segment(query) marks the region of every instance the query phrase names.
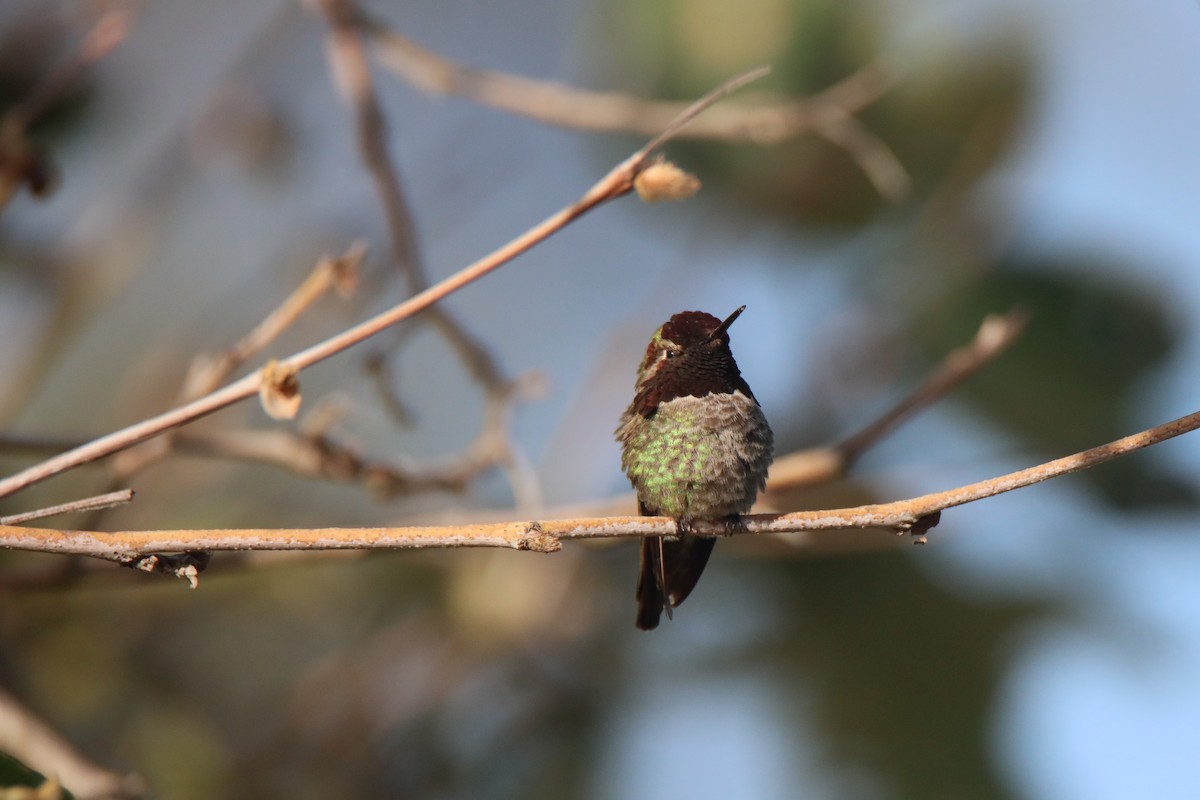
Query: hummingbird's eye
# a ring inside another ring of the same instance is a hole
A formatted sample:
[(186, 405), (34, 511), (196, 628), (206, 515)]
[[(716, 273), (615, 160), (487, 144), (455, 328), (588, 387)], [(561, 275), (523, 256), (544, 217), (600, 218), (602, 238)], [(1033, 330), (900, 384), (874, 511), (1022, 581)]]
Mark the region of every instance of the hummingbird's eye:
[(674, 350), (667, 350), (665, 356), (668, 359), (672, 359), (677, 357), (681, 352)]

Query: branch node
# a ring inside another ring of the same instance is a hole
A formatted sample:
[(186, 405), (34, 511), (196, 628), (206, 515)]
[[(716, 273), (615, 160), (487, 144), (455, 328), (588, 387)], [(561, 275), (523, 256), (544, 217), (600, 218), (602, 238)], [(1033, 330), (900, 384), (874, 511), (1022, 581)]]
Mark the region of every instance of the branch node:
[(896, 534), (900, 536), (908, 535), (912, 537), (913, 544), (922, 545), (927, 543), (927, 533), (940, 522), (941, 511), (939, 510), (921, 516), (910, 522), (903, 523), (895, 528)]
[(367, 254), (367, 244), (360, 240), (354, 242), (342, 255), (324, 262), (332, 277), (333, 285), (341, 297), (348, 298), (354, 295), (359, 285), (362, 264)]
[(640, 198), (647, 203), (667, 202), (689, 199), (699, 191), (701, 184), (697, 177), (681, 169), (660, 155), (644, 168), (638, 171), (633, 183), (635, 189)]
[(200, 574), (207, 566), (212, 555), (206, 551), (189, 551), (176, 555), (155, 554), (118, 557), (117, 562), (124, 566), (148, 572), (170, 575), (186, 580), (192, 590), (198, 588)]
[(268, 415), (277, 420), (289, 420), (295, 417), (300, 407), (301, 398), (296, 366), (272, 359), (261, 369), (261, 380), (259, 391), (261, 404)]
[(561, 550), (561, 540), (555, 535), (546, 533), (540, 521), (534, 520), (527, 524), (524, 537), (523, 535), (517, 545), (517, 549), (545, 553), (553, 553)]

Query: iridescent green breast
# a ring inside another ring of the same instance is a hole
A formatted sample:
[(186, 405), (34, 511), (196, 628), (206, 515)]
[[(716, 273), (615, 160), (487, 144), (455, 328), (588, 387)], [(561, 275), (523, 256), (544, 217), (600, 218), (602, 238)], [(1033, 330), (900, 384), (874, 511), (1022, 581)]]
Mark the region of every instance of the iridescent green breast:
[(773, 449), (771, 431), (756, 401), (739, 392), (679, 398), (663, 403), (650, 418), (628, 411), (616, 433), (623, 447), (622, 466), (643, 505), (652, 512), (685, 520), (722, 518), (748, 511), (765, 480)]

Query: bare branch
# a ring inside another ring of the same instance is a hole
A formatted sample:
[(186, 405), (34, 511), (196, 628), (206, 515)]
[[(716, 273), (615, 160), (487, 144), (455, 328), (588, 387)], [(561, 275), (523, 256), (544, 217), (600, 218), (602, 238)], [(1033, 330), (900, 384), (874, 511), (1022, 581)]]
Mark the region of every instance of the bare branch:
[(385, 135), (385, 119), (373, 89), (369, 67), (358, 29), (352, 21), (355, 10), (350, 0), (319, 0), (314, 3), (325, 17), (330, 29), (327, 53), (337, 89), (353, 111), (359, 150), (364, 164), (375, 185), (388, 227), (394, 254), (408, 280), (410, 294), (419, 292), (428, 286), (409, 205), (387, 146)]
[[(86, 555), (126, 564), (154, 554), (185, 551), (401, 549), (441, 547), (500, 547), (549, 553), (559, 550), (563, 540), (675, 535), (675, 521), (662, 517), (610, 517), (602, 518), (529, 521), (462, 525), (390, 528), (259, 529), (97, 532), (42, 529), (8, 526), (0, 527), (0, 547), (45, 552)], [(722, 523), (695, 523), (696, 533), (711, 535), (733, 533), (756, 534), (860, 528), (888, 528), (900, 533), (912, 533), (920, 541), (942, 511), (1091, 467), (1200, 428), (1200, 410), (1182, 418), (1103, 445), (1019, 471), (964, 486), (906, 500), (848, 508), (745, 516), (741, 531), (729, 531)]]
[(132, 501), (134, 494), (133, 489), (123, 489), (32, 511), (0, 517), (0, 525), (16, 525), (35, 520), (67, 513), (98, 510), (124, 504)]
[(641, 152), (648, 154), (656, 149), (667, 140), (677, 135), (693, 122), (701, 112), (721, 98), (736, 91), (744, 86), (769, 74), (770, 70), (769, 66), (760, 66), (724, 82), (704, 96), (686, 106), (672, 119), (667, 124), (662, 131), (645, 146)]
[(868, 448), (913, 416), (952, 392), (1009, 348), (1026, 328), (1030, 315), (1025, 309), (1014, 309), (1003, 315), (987, 315), (971, 341), (947, 354), (938, 368), (911, 393), (872, 423), (835, 446), (847, 463), (853, 462)]
[[(340, 91), (354, 113), (359, 150), (363, 163), (372, 178), (390, 235), (393, 252), (407, 279), (409, 291), (414, 294), (427, 288), (428, 282), (410, 209), (398, 169), (391, 156), (385, 134), (386, 120), (374, 91), (361, 33), (352, 20), (357, 10), (350, 0), (320, 0), (318, 4), (330, 27), (328, 55)], [(459, 319), (446, 310), (435, 306), (428, 311), (428, 318), (454, 350), (474, 380), (483, 386), (487, 399), (483, 425), (453, 477), (463, 482), (497, 464), (506, 470), (515, 496), (526, 494), (521, 487), (529, 483), (530, 475), (515, 468), (524, 461), (510, 435), (511, 410), (506, 407), (521, 398), (511, 381), (502, 373), (492, 352)], [(390, 392), (384, 392), (384, 402), (394, 409), (401, 407)], [(388, 482), (397, 489), (413, 485), (411, 481)], [(384, 356), (375, 352), (368, 359), (382, 365)]]
[(308, 478), (346, 483), (359, 483), (378, 496), (387, 498), (419, 492), (436, 491), (458, 492), (463, 490), (469, 477), (459, 465), (438, 467), (389, 464), (369, 460), (355, 450), (320, 433), (302, 434), (286, 429), (230, 430), (182, 433), (176, 438), (176, 450), (179, 454), (228, 459), (274, 466)]
[[(225, 369), (232, 371), (262, 351), (333, 288), (343, 296), (351, 296), (357, 285), (362, 262), (367, 252), (365, 243), (359, 242), (353, 244), (339, 257), (322, 256), (308, 276), (279, 307), (272, 312), (252, 331), (229, 350), (225, 360), (231, 362)], [(215, 387), (227, 376), (227, 372), (218, 378)]]
[[(588, 90), (559, 83), (469, 67), (453, 61), (419, 45), (379, 21), (359, 12), (357, 20), (377, 46), (382, 63), (408, 82), (428, 92), (461, 96), (480, 104), (556, 126), (595, 131), (653, 134), (663, 128), (687, 106), (685, 102), (642, 99), (618, 92)], [(784, 103), (748, 100), (726, 106), (707, 116), (681, 136), (765, 144), (775, 144), (811, 131), (827, 107), (836, 106), (848, 113), (855, 113), (881, 97), (893, 82), (878, 59), (812, 98)]]
[[(577, 200), (496, 250), (435, 285), (363, 322), (281, 361), (300, 370), (333, 356), (428, 308), (438, 301), (491, 272), (547, 238), (587, 212), (630, 191), (634, 180), (653, 154), (651, 150), (643, 148), (610, 171)], [(256, 371), (205, 396), (97, 439), (0, 480), (0, 498), (67, 470), (109, 455), (188, 423), (257, 394), (261, 380), (260, 372)], [(704, 107), (688, 109), (689, 119), (721, 95), (714, 93), (706, 97)], [(658, 138), (654, 146), (661, 146), (667, 140)]]
[(366, 245), (357, 241), (338, 257), (322, 256), (302, 283), (275, 309), (271, 312), (249, 333), (226, 351), (218, 355), (197, 358), (193, 363), (181, 394), (180, 400), (191, 400), (212, 392), (231, 374), (250, 359), (258, 355), (333, 288), (343, 295), (351, 293), (357, 284), (362, 262), (366, 254)]
[[(363, 243), (355, 243), (338, 257), (322, 256), (305, 279), (288, 297), (248, 334), (226, 351), (215, 355), (203, 353), (192, 360), (178, 397), (180, 404), (195, 400), (215, 391), (233, 372), (262, 351), (332, 289), (346, 295), (357, 285), (359, 269), (366, 252)], [(172, 437), (164, 437), (140, 448), (126, 449), (113, 463), (111, 485), (118, 486), (171, 453), (173, 446)], [(95, 515), (91, 524), (97, 524), (100, 515)]]
[(948, 395), (1007, 350), (1025, 329), (1029, 315), (1023, 309), (1014, 309), (1003, 315), (990, 315), (984, 319), (972, 340), (947, 354), (936, 370), (915, 389), (874, 421), (836, 445), (797, 452), (779, 459), (772, 465), (768, 493), (789, 490), (830, 481), (843, 476), (853, 463), (868, 449), (918, 413)]
[[(468, 67), (422, 47), (378, 20), (356, 9), (353, 21), (372, 37), (383, 63), (406, 81), (428, 92), (461, 96), (491, 108), (532, 118), (546, 124), (585, 130), (650, 134), (663, 129), (684, 107), (684, 103), (638, 98), (615, 92), (592, 91), (558, 83)], [(750, 100), (728, 104), (681, 133), (682, 137), (774, 145), (814, 132), (845, 151), (858, 164), (883, 197), (893, 201), (901, 200), (911, 191), (911, 179), (892, 151), (852, 116), (878, 100), (891, 86), (894, 79), (878, 58), (812, 98), (788, 101)]]

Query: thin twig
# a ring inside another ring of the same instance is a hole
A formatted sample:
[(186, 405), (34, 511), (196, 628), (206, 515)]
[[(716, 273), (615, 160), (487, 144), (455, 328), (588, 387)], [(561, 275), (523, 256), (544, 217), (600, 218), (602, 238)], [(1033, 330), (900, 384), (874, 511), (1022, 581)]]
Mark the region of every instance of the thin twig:
[(375, 185), (387, 224), (395, 256), (407, 278), (411, 295), (424, 290), (428, 284), (409, 205), (387, 145), (385, 134), (386, 122), (373, 88), (368, 62), (359, 31), (353, 22), (355, 10), (349, 0), (319, 0), (314, 3), (325, 17), (330, 29), (327, 53), (337, 89), (354, 113), (355, 128), (359, 151), (364, 164)]
[(699, 114), (720, 98), (734, 92), (748, 84), (767, 76), (770, 72), (770, 67), (764, 65), (750, 70), (720, 85), (701, 98), (687, 105), (673, 118), (669, 121), (659, 134), (650, 140), (641, 151), (647, 154), (655, 150), (668, 140), (679, 134), (696, 120)]
[[(615, 167), (575, 201), (496, 250), (428, 289), (349, 329), (282, 360), (281, 364), (301, 370), (337, 354), (410, 317), (501, 266), (563, 228), (572, 221), (600, 205), (630, 192), (636, 175), (644, 169), (653, 153), (644, 147)], [(72, 468), (112, 454), (212, 413), (258, 393), (261, 380), (261, 369), (203, 397), (119, 430), (21, 471), (0, 481), (1, 498)], [(689, 119), (722, 96), (737, 78), (719, 87), (680, 116)], [(657, 147), (667, 140), (656, 140)]]
[(232, 430), (181, 432), (176, 438), (176, 452), (181, 455), (228, 459), (277, 467), (308, 478), (346, 483), (360, 483), (379, 497), (390, 498), (405, 494), (433, 491), (460, 492), (464, 490), (474, 465), (465, 468), (459, 465), (409, 467), (402, 464), (388, 464), (369, 460), (355, 450), (320, 433), (302, 434), (291, 430), (275, 428), (267, 430)]
[(856, 163), (883, 198), (894, 203), (902, 202), (912, 191), (912, 179), (890, 147), (855, 117), (839, 110), (830, 112), (819, 130), (826, 140), (842, 149)]
[[(499, 547), (542, 552), (557, 552), (563, 540), (675, 535), (675, 521), (662, 517), (610, 517), (421, 527), (379, 528), (259, 529), (129, 531), (110, 533), (10, 527), (0, 527), (0, 548), (85, 555), (127, 564), (160, 553), (185, 551), (397, 549), (442, 547)], [(714, 535), (729, 533), (758, 534), (860, 528), (885, 528), (922, 537), (942, 511), (1085, 469), (1200, 428), (1200, 410), (1184, 417), (1101, 446), (1015, 472), (948, 490), (905, 500), (840, 509), (744, 516), (742, 530), (728, 531), (724, 523), (695, 523), (696, 533)]]
[(938, 367), (911, 392), (866, 426), (834, 445), (796, 452), (779, 459), (772, 466), (767, 493), (786, 491), (830, 481), (842, 477), (864, 452), (916, 414), (948, 395), (1007, 350), (1025, 329), (1029, 316), (1024, 309), (1014, 309), (1002, 315), (990, 315), (985, 318), (971, 341), (948, 353)]
[[(559, 83), (469, 67), (451, 60), (421, 46), (358, 9), (352, 20), (371, 36), (385, 65), (411, 84), (431, 93), (461, 96), (485, 106), (531, 118), (547, 124), (583, 130), (651, 134), (661, 129), (684, 107), (684, 103), (638, 98), (615, 92), (592, 91)], [(892, 151), (852, 116), (881, 98), (895, 80), (881, 59), (875, 59), (821, 93), (801, 100), (783, 101), (747, 100), (721, 108), (684, 132), (683, 137), (749, 143), (764, 146), (778, 144), (814, 132), (845, 151), (860, 167), (884, 197), (893, 201), (903, 199), (911, 190), (911, 179)]]
[(272, 312), (252, 331), (228, 351), (227, 359), (230, 363), (210, 391), (232, 371), (262, 351), (332, 289), (336, 289), (343, 296), (349, 296), (356, 287), (362, 262), (366, 254), (366, 245), (360, 242), (352, 245), (339, 257), (322, 256), (308, 276), (277, 309)]
[[(386, 495), (433, 489), (456, 491), (462, 488), (464, 476), (477, 466), (473, 449), (488, 450), (485, 442), (479, 438), (459, 464), (449, 464), (433, 470), (369, 462), (350, 449), (327, 438), (321, 430), (306, 430), (303, 436), (292, 431), (277, 429), (269, 431), (223, 431), (182, 433), (176, 438), (177, 452), (188, 455), (234, 459), (271, 464), (308, 477), (361, 482)], [(780, 458), (773, 464), (766, 491), (767, 495), (828, 482), (842, 477), (861, 455), (912, 417), (947, 396), (1006, 351), (1025, 329), (1029, 315), (1020, 308), (1001, 315), (990, 315), (984, 319), (971, 341), (949, 352), (935, 370), (914, 389), (876, 419), (837, 444), (794, 452)], [(0, 437), (0, 452), (39, 455), (59, 453), (80, 445), (76, 442)], [(606, 507), (621, 503), (634, 504), (633, 494), (608, 500)], [(528, 384), (532, 377), (517, 380)], [(573, 514), (584, 509), (576, 506)]]
[(1026, 328), (1030, 316), (1027, 310), (1018, 308), (1001, 315), (993, 314), (986, 316), (971, 341), (947, 354), (938, 368), (914, 390), (877, 419), (859, 431), (843, 440), (836, 447), (848, 464), (854, 462), (867, 449), (908, 419), (950, 393), (1009, 348)]
[(0, 525), (16, 525), (35, 520), (67, 513), (72, 513), (107, 508), (128, 503), (132, 501), (134, 494), (133, 489), (124, 489), (23, 513), (0, 517)]
[[(356, 9), (350, 0), (321, 0), (318, 4), (330, 27), (328, 54), (332, 72), (343, 97), (353, 111), (359, 150), (365, 167), (372, 178), (390, 235), (394, 256), (407, 278), (409, 293), (415, 294), (428, 288), (428, 280), (408, 200), (385, 136), (386, 120), (374, 90), (361, 32), (353, 21)], [(486, 398), (484, 421), (462, 464), (480, 472), (499, 464), (506, 472), (515, 495), (523, 494), (518, 485), (528, 484), (530, 476), (516, 468), (524, 462), (510, 434), (511, 411), (506, 407), (520, 399), (514, 383), (504, 375), (491, 351), (459, 319), (443, 308), (436, 306), (429, 310), (427, 318), (449, 344), (476, 382), (482, 385)], [(374, 352), (368, 359), (382, 363), (384, 355)], [(457, 471), (457, 477), (467, 480), (474, 474)]]
[[(185, 403), (207, 395), (217, 389), (238, 368), (261, 352), (333, 288), (346, 295), (357, 285), (358, 275), (366, 251), (363, 243), (354, 243), (338, 257), (322, 256), (301, 284), (293, 291), (249, 333), (227, 350), (216, 355), (204, 354), (193, 359), (178, 396), (178, 402)], [(127, 483), (132, 478), (170, 454), (174, 446), (173, 436), (164, 436), (142, 447), (126, 449), (112, 464), (110, 486), (116, 487)], [(104, 515), (101, 511), (93, 515), (87, 524), (97, 526)]]
[(182, 401), (191, 400), (212, 392), (238, 368), (262, 352), (306, 312), (331, 290), (335, 289), (344, 295), (350, 293), (357, 284), (362, 262), (366, 254), (366, 245), (357, 241), (338, 257), (322, 256), (299, 286), (294, 290), (250, 332), (226, 351), (218, 355), (198, 358), (193, 364), (180, 397)]

